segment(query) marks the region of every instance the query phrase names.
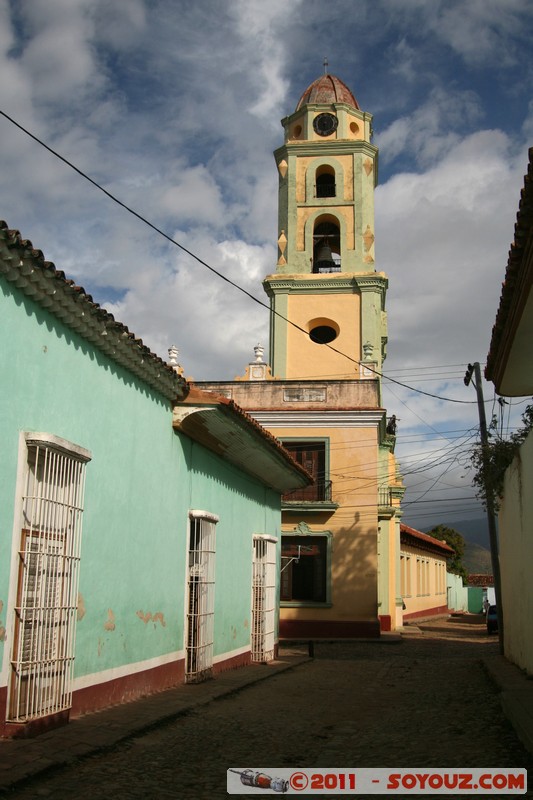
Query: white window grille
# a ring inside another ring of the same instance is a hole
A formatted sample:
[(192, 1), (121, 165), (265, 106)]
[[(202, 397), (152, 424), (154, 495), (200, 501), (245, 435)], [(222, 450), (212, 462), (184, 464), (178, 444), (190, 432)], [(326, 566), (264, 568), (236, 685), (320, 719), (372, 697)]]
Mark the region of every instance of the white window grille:
[(8, 719), (14, 722), (23, 722), (62, 711), (70, 707), (81, 539), (85, 464), (91, 458), (88, 452), (55, 437), (33, 434), (26, 438), (27, 455), (22, 496), (22, 520), (19, 555), (19, 567), (11, 668)]
[(251, 654), (253, 662), (265, 662), (270, 661), (274, 658), (275, 638), (276, 592), (276, 539), (265, 537), (255, 536), (253, 543), (252, 588)]
[(212, 673), (213, 659), (215, 568), (215, 534), (218, 517), (203, 511), (190, 511), (189, 517), (188, 578), (187, 582), (185, 643), (186, 657), (185, 682), (190, 683), (197, 683), (210, 677)]

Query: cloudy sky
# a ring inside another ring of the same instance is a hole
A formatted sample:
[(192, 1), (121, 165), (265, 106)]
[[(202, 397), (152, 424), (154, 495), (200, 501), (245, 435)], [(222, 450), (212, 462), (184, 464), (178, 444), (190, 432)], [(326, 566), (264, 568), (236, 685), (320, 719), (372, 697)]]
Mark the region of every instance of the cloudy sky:
[[(0, 109), (177, 242), (264, 303), (261, 279), (276, 269), (277, 177), (272, 151), (283, 142), (280, 119), (293, 111), (303, 89), (322, 73), (322, 61), (352, 89), (362, 109), (374, 115), (375, 144), (380, 148), (379, 186), (376, 192), (376, 268), (388, 274), (389, 345), (385, 371), (385, 398), (386, 408), (399, 418), (397, 450), (408, 487), (404, 520), (420, 527), (479, 515), (468, 476), (468, 450), (475, 438), (478, 419), (474, 388), (462, 385), (467, 362), (485, 362), (533, 133), (533, 3), (525, 0), (254, 0), (0, 0)], [(267, 344), (268, 312), (111, 200), (5, 118), (0, 116), (1, 216), (162, 357), (176, 343), (186, 375), (215, 381), (242, 374), (257, 341)], [(517, 398), (503, 408), (502, 425), (516, 424), (525, 403)], [(500, 407), (485, 384), (488, 418)]]

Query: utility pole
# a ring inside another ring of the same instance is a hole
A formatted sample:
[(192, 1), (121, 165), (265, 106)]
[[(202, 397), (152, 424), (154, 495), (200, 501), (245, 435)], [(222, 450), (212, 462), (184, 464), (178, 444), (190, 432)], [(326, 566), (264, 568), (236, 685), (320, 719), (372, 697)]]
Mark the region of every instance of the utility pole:
[[(504, 636), (503, 613), (500, 572), (498, 539), (494, 506), (493, 488), (489, 485), (487, 472), (489, 439), (485, 411), (480, 364), (476, 362), (473, 364), (469, 364), (463, 381), (467, 387), (472, 382), (476, 390), (480, 425), (480, 434), (484, 472), (484, 488), (491, 555), (497, 611), (500, 654), (504, 654)], [(471, 381), (474, 374), (475, 380)]]

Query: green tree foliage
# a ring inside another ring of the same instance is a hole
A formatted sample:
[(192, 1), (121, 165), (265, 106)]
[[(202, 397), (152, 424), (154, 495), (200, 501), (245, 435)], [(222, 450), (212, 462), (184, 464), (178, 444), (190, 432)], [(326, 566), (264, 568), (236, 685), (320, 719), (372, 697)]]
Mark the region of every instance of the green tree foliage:
[(495, 512), (499, 509), (500, 501), (503, 495), (503, 486), (505, 472), (515, 458), (521, 445), (527, 437), (533, 427), (533, 405), (528, 405), (522, 416), (522, 426), (505, 439), (497, 433), (497, 421), (494, 417), (489, 428), (489, 442), (485, 447), (480, 443), (476, 444), (471, 453), (471, 461), (475, 471), (473, 481), (478, 497), (486, 508), (488, 495), (491, 499)]
[(453, 549), (455, 554), (448, 562), (448, 571), (452, 573), (460, 576), (465, 580), (468, 575), (467, 571), (462, 561), (465, 549), (465, 541), (462, 535), (457, 531), (444, 525), (438, 525), (426, 533), (431, 536), (441, 541), (445, 542)]

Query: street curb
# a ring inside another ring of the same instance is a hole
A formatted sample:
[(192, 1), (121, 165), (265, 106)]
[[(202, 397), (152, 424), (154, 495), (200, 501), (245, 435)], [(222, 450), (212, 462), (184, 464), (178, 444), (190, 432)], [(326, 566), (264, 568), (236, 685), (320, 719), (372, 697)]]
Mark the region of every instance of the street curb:
[(49, 775), (59, 769), (108, 751), (126, 742), (172, 722), (212, 702), (234, 695), (251, 686), (312, 661), (308, 655), (289, 655), (266, 664), (259, 664), (219, 673), (214, 679), (198, 685), (190, 692), (190, 685), (182, 685), (127, 703), (100, 710), (74, 719), (67, 725), (32, 739), (0, 739), (0, 796), (7, 795), (17, 788), (41, 775)]
[(382, 632), (379, 637), (344, 637), (340, 638), (330, 637), (318, 637), (311, 639), (280, 639), (280, 645), (306, 647), (310, 651), (312, 645), (329, 644), (357, 643), (372, 644), (396, 644), (402, 642), (402, 637), (403, 629), (399, 629), (399, 632)]

